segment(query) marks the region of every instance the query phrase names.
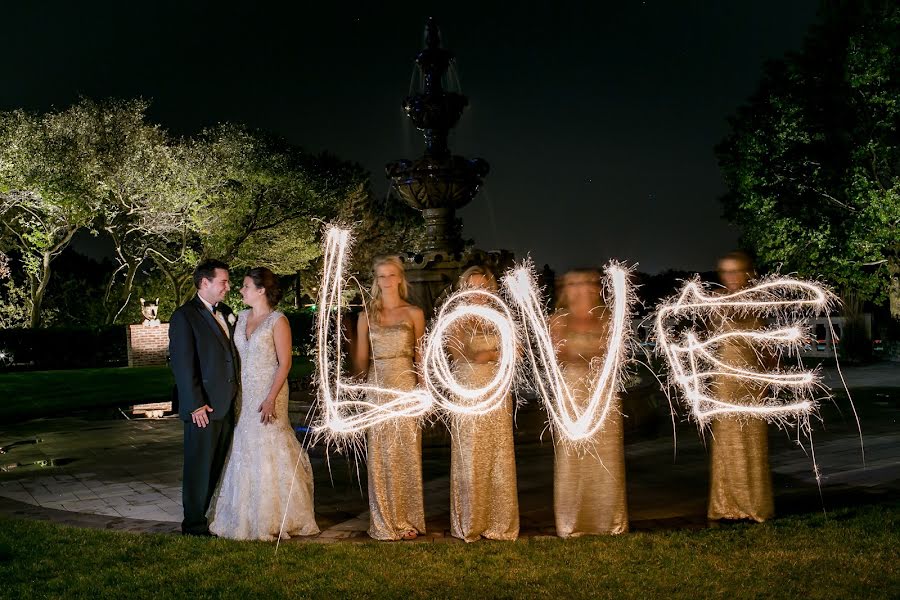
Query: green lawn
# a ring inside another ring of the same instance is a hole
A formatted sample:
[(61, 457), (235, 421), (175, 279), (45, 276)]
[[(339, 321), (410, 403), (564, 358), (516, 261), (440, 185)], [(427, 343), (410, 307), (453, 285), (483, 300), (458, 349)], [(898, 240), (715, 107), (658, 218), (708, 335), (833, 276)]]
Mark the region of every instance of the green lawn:
[(0, 596), (11, 598), (74, 596), (96, 598), (217, 597), (229, 598), (332, 597), (465, 597), (476, 600), (498, 597), (528, 597), (695, 598), (699, 597), (872, 598), (896, 597), (900, 588), (900, 506), (871, 506), (839, 512), (784, 518), (762, 525), (736, 525), (710, 530), (643, 533), (607, 538), (528, 540), (515, 543), (479, 542), (474, 544), (402, 543), (284, 544), (275, 556), (273, 544), (183, 538), (171, 535), (143, 535), (67, 528), (46, 523), (0, 519)]
[[(75, 410), (120, 406), (169, 400), (174, 380), (168, 367), (136, 367), (5, 373), (0, 375), (0, 422), (7, 423), (42, 417), (62, 415)], [(308, 376), (312, 371), (312, 365), (308, 359), (295, 358), (290, 377), (294, 379)]]

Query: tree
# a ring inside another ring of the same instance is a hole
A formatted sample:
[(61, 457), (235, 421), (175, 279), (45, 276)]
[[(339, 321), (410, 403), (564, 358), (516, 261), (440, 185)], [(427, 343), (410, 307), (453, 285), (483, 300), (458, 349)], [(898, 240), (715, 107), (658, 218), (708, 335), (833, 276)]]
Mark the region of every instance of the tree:
[(865, 300), (889, 299), (892, 316), (900, 320), (900, 81), (900, 7), (890, 2), (832, 2), (825, 6), (823, 23), (811, 31), (801, 52), (770, 63), (757, 92), (730, 120), (731, 132), (716, 150), (729, 193), (723, 198), (726, 217), (742, 228), (744, 243), (756, 252), (763, 266), (778, 266), (808, 277), (823, 277), (836, 286), (851, 313)]
[(330, 171), (334, 179), (347, 182), (346, 189), (342, 191), (340, 201), (329, 203), (328, 221), (339, 223), (352, 228), (354, 240), (349, 268), (351, 272), (369, 274), (374, 258), (378, 256), (420, 249), (424, 241), (424, 222), (420, 213), (397, 198), (379, 197), (373, 194), (368, 174), (359, 165), (348, 163), (331, 165)]
[[(309, 154), (273, 135), (229, 123), (205, 130), (198, 137), (175, 141), (146, 118), (146, 100), (110, 100), (99, 102), (83, 99), (66, 110), (39, 115), (18, 111), (0, 114), (0, 214), (3, 218), (0, 248), (22, 263), (28, 284), (27, 317), (33, 328), (39, 326), (53, 260), (66, 248), (79, 228), (113, 241), (115, 267), (109, 271), (101, 302), (106, 323), (114, 323), (133, 303), (135, 285), (159, 289), (163, 278), (172, 288), (171, 298), (177, 306), (192, 292), (191, 273), (195, 264), (205, 257), (221, 258), (236, 267), (265, 266), (279, 274), (293, 276), (312, 266), (321, 253), (320, 234), (324, 221), (355, 222), (357, 234), (365, 241), (356, 257), (369, 262), (372, 252), (396, 251), (419, 220), (411, 215), (372, 200), (366, 172), (357, 165), (326, 154)], [(22, 295), (11, 279), (6, 282), (8, 303)]]
[(37, 115), (18, 110), (0, 114), (0, 218), (2, 222), (4, 242), (19, 252), (28, 284), (28, 300), (25, 307), (30, 325), (33, 329), (41, 325), (43, 300), (52, 271), (52, 262), (69, 244), (77, 230), (88, 225), (93, 219), (97, 208), (89, 191), (89, 180), (80, 157), (77, 115), (69, 111)]
[(29, 322), (28, 315), (21, 310), (22, 305), (26, 304), (28, 295), (24, 289), (16, 283), (12, 276), (12, 272), (9, 266), (10, 260), (6, 253), (0, 252), (0, 329), (14, 328), (27, 326)]
[(240, 126), (225, 124), (203, 132), (198, 139), (190, 143), (186, 158), (200, 179), (201, 199), (193, 211), (193, 227), (199, 236), (203, 255), (222, 259), (237, 267), (266, 266), (276, 273), (294, 273), (318, 255), (317, 218), (321, 217), (329, 199), (321, 190), (328, 183), (316, 182), (308, 166), (314, 159), (276, 136), (250, 130)]
[(297, 286), (311, 295), (318, 278), (318, 260), (321, 256), (321, 233), (323, 224), (336, 221), (352, 225), (357, 238), (353, 266), (370, 265), (373, 254), (402, 250), (421, 228), (421, 218), (414, 211), (396, 203), (378, 202), (371, 193), (366, 171), (357, 164), (345, 161), (327, 153), (309, 154), (276, 136), (228, 124), (205, 131), (189, 146), (193, 166), (187, 170), (200, 174), (206, 192), (195, 213), (194, 226), (199, 233), (202, 255), (223, 259), (236, 267), (264, 266), (281, 275), (297, 275), (308, 284)]
[[(23, 252), (26, 270), (32, 280), (33, 325), (40, 323), (40, 306), (50, 277), (49, 262), (63, 251), (78, 228), (87, 227), (95, 234), (108, 236), (113, 243), (116, 268), (111, 271), (101, 297), (106, 323), (113, 323), (132, 299), (133, 280), (148, 257), (171, 264), (179, 264), (189, 232), (190, 204), (200, 200), (192, 191), (191, 178), (178, 168), (175, 149), (163, 129), (146, 121), (146, 100), (111, 100), (100, 102), (83, 99), (64, 111), (37, 116), (18, 111), (5, 116), (3, 165), (5, 169), (2, 179), (6, 192), (3, 214), (11, 216), (29, 211), (30, 219), (13, 221), (6, 233), (14, 237), (25, 228), (38, 226), (44, 230), (41, 236), (17, 236), (19, 246), (30, 245), (32, 250)], [(57, 216), (55, 222), (33, 217), (40, 211)]]
[(138, 100), (95, 102), (84, 99), (70, 109), (80, 126), (80, 158), (89, 174), (89, 193), (95, 197), (92, 203), (99, 207), (94, 227), (112, 239), (117, 266), (109, 275), (103, 298), (106, 324), (112, 324), (131, 301), (135, 277), (147, 258), (165, 259), (172, 262), (180, 256), (180, 243), (187, 234), (189, 206), (198, 199), (182, 192), (186, 186), (175, 163), (172, 146), (165, 131), (145, 120), (149, 102)]
[[(336, 178), (347, 183), (346, 189), (337, 201), (329, 203), (329, 209), (323, 216), (323, 223), (338, 223), (352, 228), (354, 239), (349, 267), (351, 273), (362, 274), (363, 281), (369, 278), (374, 258), (378, 256), (416, 250), (423, 245), (425, 230), (421, 214), (401, 201), (389, 197), (379, 198), (372, 193), (368, 175), (359, 165), (343, 162), (341, 175)], [(321, 262), (318, 258), (299, 274), (297, 294), (315, 298), (321, 273)]]

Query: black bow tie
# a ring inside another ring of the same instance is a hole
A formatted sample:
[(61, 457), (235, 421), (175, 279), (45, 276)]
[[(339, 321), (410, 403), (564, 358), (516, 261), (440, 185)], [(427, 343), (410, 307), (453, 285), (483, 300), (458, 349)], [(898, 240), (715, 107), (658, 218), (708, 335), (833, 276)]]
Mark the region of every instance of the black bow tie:
[(214, 315), (218, 312), (224, 314), (221, 307), (220, 308), (219, 303), (218, 303), (212, 306), (212, 312)]

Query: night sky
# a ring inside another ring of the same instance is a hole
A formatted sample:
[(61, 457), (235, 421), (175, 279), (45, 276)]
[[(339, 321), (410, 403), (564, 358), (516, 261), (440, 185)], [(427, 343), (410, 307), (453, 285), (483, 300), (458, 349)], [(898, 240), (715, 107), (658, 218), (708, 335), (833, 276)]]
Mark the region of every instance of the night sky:
[(171, 2), (20, 2), (4, 6), (1, 109), (65, 107), (82, 95), (94, 98), (142, 96), (153, 100), (150, 118), (177, 134), (189, 134), (219, 121), (235, 121), (276, 132), (310, 151), (327, 150), (370, 169), (376, 193), (385, 193), (384, 162), (421, 155), (422, 139), (401, 113), (400, 102), (407, 95), (426, 16), (436, 16), (442, 28), (445, 45), (456, 53), (459, 81), (471, 103), (450, 143), (454, 153), (486, 158), (492, 166), (483, 191), (462, 213), (466, 233), (483, 249), (507, 248), (559, 269), (601, 263), (611, 257), (639, 263), (642, 271), (655, 272), (668, 267), (707, 271), (717, 255), (735, 247), (738, 232), (721, 220), (718, 198), (724, 191), (712, 148), (727, 132), (726, 118), (755, 89), (765, 60), (799, 48), (806, 30), (816, 19), (817, 0), (624, 1), (583, 3), (436, 3), (433, 11), (427, 3), (297, 3), (293, 8), (247, 2), (233, 8), (221, 3)]

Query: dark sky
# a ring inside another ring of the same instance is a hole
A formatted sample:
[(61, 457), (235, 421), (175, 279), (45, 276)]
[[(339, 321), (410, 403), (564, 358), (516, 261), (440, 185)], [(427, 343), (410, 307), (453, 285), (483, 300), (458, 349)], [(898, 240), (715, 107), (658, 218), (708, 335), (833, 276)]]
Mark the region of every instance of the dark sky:
[(144, 96), (153, 100), (151, 118), (176, 133), (190, 133), (220, 121), (235, 121), (277, 132), (313, 152), (325, 149), (370, 169), (376, 191), (388, 190), (382, 167), (387, 160), (420, 155), (422, 140), (401, 114), (400, 104), (409, 86), (426, 16), (435, 15), (442, 27), (445, 45), (455, 51), (462, 90), (471, 102), (450, 144), (455, 153), (486, 158), (492, 167), (483, 191), (463, 213), (465, 233), (485, 249), (507, 248), (559, 269), (604, 262), (611, 257), (640, 263), (640, 270), (652, 272), (671, 267), (704, 271), (736, 243), (737, 232), (721, 220), (718, 198), (724, 189), (712, 148), (727, 132), (726, 118), (755, 89), (764, 61), (798, 48), (807, 29), (815, 20), (818, 0), (716, 0), (692, 2), (673, 0), (523, 3), (414, 3), (295, 2), (293, 7), (248, 2), (237, 5), (185, 2), (21, 2), (4, 6), (1, 109), (65, 107), (82, 95), (96, 98)]

